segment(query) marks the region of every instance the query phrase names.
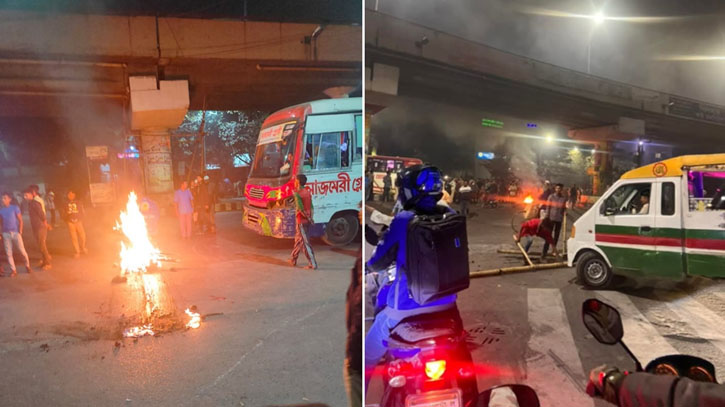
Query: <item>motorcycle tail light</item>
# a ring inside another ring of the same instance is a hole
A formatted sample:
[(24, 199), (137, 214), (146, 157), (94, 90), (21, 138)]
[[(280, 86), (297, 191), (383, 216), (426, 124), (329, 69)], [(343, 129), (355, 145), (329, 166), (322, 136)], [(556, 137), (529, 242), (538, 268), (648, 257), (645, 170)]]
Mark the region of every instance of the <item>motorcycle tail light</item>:
[(438, 380), (445, 373), (446, 369), (446, 360), (433, 360), (425, 363), (425, 372), (427, 377), (432, 380)]

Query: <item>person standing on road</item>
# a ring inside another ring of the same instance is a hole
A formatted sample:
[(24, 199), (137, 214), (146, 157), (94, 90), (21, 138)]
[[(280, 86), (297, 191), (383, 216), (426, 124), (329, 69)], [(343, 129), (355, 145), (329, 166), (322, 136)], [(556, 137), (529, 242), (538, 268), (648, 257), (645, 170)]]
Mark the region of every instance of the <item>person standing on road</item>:
[(302, 251), (310, 264), (304, 268), (318, 269), (317, 264), (313, 250), (309, 242), (309, 228), (313, 221), (313, 210), (311, 194), (309, 190), (304, 187), (307, 181), (307, 177), (303, 174), (298, 174), (295, 181), (295, 190), (294, 195), (296, 206), (296, 229), (294, 247), (289, 262), (292, 266), (296, 266), (299, 255)]
[(370, 170), (366, 170), (365, 175), (365, 191), (366, 201), (370, 201), (373, 195), (372, 191), (373, 189), (373, 175)]
[[(18, 252), (23, 256), (26, 268), (28, 273), (32, 273), (29, 257), (25, 249), (22, 237), (23, 223), (22, 215), (19, 206), (11, 204), (12, 198), (9, 192), (2, 193), (2, 208), (0, 208), (0, 222), (1, 226), (3, 243), (8, 263), (11, 269), (11, 277), (17, 275), (13, 252), (13, 247), (17, 248)], [(0, 276), (4, 275), (2, 268), (0, 268)]]
[(83, 223), (84, 209), (82, 202), (76, 200), (76, 195), (74, 190), (69, 190), (67, 194), (67, 201), (63, 213), (63, 218), (67, 225), (73, 247), (75, 251), (74, 257), (76, 258), (80, 257), (81, 251), (84, 255), (88, 253), (86, 246), (86, 235)]
[(41, 206), (43, 214), (47, 213), (46, 212), (46, 204), (42, 197), (41, 197), (39, 192), (40, 190), (38, 185), (33, 184), (29, 186), (30, 192), (31, 190), (33, 200), (37, 201)]
[(55, 195), (54, 191), (51, 190), (50, 189), (46, 195), (47, 210), (50, 212), (50, 223), (53, 227), (57, 226), (56, 219), (56, 214)]
[(42, 256), (42, 259), (39, 265), (43, 270), (49, 270), (51, 267), (51, 257), (48, 251), (46, 242), (48, 231), (52, 228), (47, 222), (46, 215), (41, 204), (34, 197), (33, 189), (29, 188), (24, 192), (24, 196), (28, 204), (28, 210), (32, 228), (37, 244)]
[(462, 187), (459, 190), (460, 213), (467, 217), (470, 210), (468, 209), (471, 198), (472, 188), (464, 182)]
[(187, 239), (191, 238), (192, 230), (192, 216), (194, 211), (193, 204), (193, 199), (190, 189), (189, 191), (187, 181), (182, 181), (181, 185), (179, 190), (175, 191), (174, 199), (176, 214), (179, 219), (179, 221), (182, 239)]
[[(553, 193), (548, 198), (546, 202), (547, 208), (547, 213), (546, 218), (550, 220), (553, 224), (554, 234), (554, 248), (556, 248), (561, 231), (563, 218), (565, 216), (567, 199), (563, 194), (563, 185), (559, 183), (555, 185)], [(545, 243), (544, 252), (548, 250), (549, 243)]]
[(569, 207), (571, 208), (575, 208), (579, 202), (581, 194), (581, 192), (579, 188), (575, 185), (574, 185), (570, 188), (569, 195)]
[(547, 211), (546, 203), (549, 197), (553, 192), (550, 181), (546, 180), (544, 184), (544, 189), (542, 193), (538, 198), (539, 206), (540, 204), (539, 211), (539, 217), (543, 219), (546, 215)]
[(383, 178), (383, 197), (382, 201), (384, 202), (388, 202), (392, 199), (390, 199), (391, 189), (392, 185), (391, 170), (386, 170), (386, 174)]

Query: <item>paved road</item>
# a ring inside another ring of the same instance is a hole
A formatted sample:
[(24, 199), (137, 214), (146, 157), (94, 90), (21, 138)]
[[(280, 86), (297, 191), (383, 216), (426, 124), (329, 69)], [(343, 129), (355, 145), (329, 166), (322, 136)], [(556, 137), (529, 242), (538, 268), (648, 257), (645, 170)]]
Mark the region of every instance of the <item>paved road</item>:
[[(615, 290), (589, 291), (576, 283), (574, 269), (559, 269), (473, 279), (470, 288), (459, 295), (459, 307), (475, 362), (496, 374), (478, 376), (479, 389), (508, 382), (526, 383), (538, 391), (543, 406), (604, 406), (608, 404), (589, 399), (583, 391), (586, 377), (590, 369), (604, 362), (631, 369), (635, 366), (620, 347), (601, 345), (584, 329), (580, 316), (581, 304), (587, 298), (596, 297), (619, 308), (624, 320), (625, 342), (644, 364), (655, 357), (671, 353), (687, 353), (703, 357), (712, 361), (721, 375), (725, 375), (725, 318), (725, 282), (702, 279), (691, 280), (685, 283), (654, 281), (623, 281)], [(471, 269), (476, 270), (521, 264), (520, 256), (505, 257), (496, 253), (499, 248), (513, 249), (511, 221), (514, 211), (510, 208), (478, 209), (478, 214), (469, 220), (469, 233)], [(373, 405), (379, 395), (380, 383), (373, 383), (366, 404)], [(536, 252), (542, 247), (538, 243), (531, 251)]]
[[(356, 249), (333, 250), (315, 241), (320, 271), (293, 269), (286, 264), (292, 242), (261, 237), (241, 229), (239, 212), (217, 213), (218, 236), (196, 236), (188, 243), (176, 239), (177, 229), (172, 218), (161, 224), (167, 233), (158, 237), (158, 247), (178, 260), (152, 275), (159, 276), (165, 307), (173, 311), (172, 319), (186, 323), (185, 308), (196, 304), (202, 315), (211, 314), (197, 330), (181, 330), (136, 340), (119, 338), (119, 333), (138, 307), (140, 295), (125, 284), (111, 283), (120, 271), (112, 266), (118, 259), (119, 237), (111, 232), (112, 220), (89, 215), (89, 255), (75, 261), (71, 256), (64, 226), (51, 232), (50, 250), (54, 255), (54, 269), (26, 275), (22, 266), (16, 278), (0, 278), (0, 406), (60, 405), (137, 406), (218, 406), (345, 405), (346, 399), (341, 375), (346, 331), (344, 323), (345, 294)], [(31, 256), (37, 253), (29, 243)]]

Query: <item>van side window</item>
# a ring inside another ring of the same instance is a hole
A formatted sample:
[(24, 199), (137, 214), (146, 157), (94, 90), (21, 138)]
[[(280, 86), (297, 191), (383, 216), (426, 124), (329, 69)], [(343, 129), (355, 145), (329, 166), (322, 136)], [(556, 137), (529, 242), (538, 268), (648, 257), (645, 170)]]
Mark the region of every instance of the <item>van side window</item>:
[(697, 212), (725, 210), (725, 171), (719, 170), (693, 170), (688, 171), (688, 204), (690, 212)]
[(662, 183), (661, 215), (671, 216), (675, 214), (675, 184), (671, 182)]
[(650, 213), (649, 202), (652, 184), (650, 183), (634, 183), (620, 186), (610, 195), (606, 199), (604, 203), (600, 208), (600, 213), (608, 216), (615, 215), (644, 215)]
[(304, 168), (306, 171), (313, 170), (322, 170), (341, 169), (350, 165), (350, 132), (329, 132), (331, 133), (311, 134), (307, 134), (305, 148)]

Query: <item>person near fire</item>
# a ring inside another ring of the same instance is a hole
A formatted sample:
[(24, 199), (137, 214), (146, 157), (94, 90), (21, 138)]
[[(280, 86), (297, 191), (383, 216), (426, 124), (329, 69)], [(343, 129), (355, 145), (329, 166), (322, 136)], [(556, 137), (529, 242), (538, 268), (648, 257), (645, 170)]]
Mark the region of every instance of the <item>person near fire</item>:
[(296, 205), (296, 229), (294, 247), (289, 262), (292, 266), (296, 266), (300, 252), (302, 251), (310, 264), (304, 268), (318, 269), (317, 264), (313, 250), (309, 242), (309, 228), (313, 221), (313, 210), (312, 199), (310, 191), (304, 187), (308, 178), (303, 174), (297, 174), (295, 181), (295, 188), (294, 197)]
[(48, 232), (52, 227), (48, 224), (43, 206), (35, 199), (33, 189), (29, 188), (24, 191), (24, 197), (27, 202), (29, 215), (33, 232), (38, 248), (41, 253), (42, 259), (39, 265), (43, 270), (49, 270), (51, 267), (51, 258), (46, 244)]
[(55, 227), (57, 226), (56, 219), (56, 213), (55, 194), (53, 190), (49, 190), (46, 194), (47, 211), (50, 213), (50, 222), (51, 226)]
[[(553, 245), (556, 249), (561, 232), (563, 219), (565, 215), (567, 207), (567, 197), (563, 195), (563, 184), (559, 183), (554, 186), (553, 193), (548, 198), (546, 203), (547, 209), (546, 218), (550, 220), (553, 224), (554, 232)], [(545, 252), (548, 248), (549, 244), (545, 242)]]
[(194, 210), (193, 205), (193, 198), (191, 192), (188, 188), (188, 181), (182, 181), (179, 189), (175, 191), (174, 199), (176, 214), (179, 219), (179, 221), (182, 239), (190, 239), (192, 234), (192, 218)]
[[(23, 257), (25, 264), (28, 273), (32, 273), (29, 257), (25, 249), (22, 236), (23, 226), (23, 219), (20, 209), (17, 205), (11, 204), (12, 198), (10, 193), (6, 192), (2, 194), (2, 207), (0, 207), (0, 227), (2, 231), (2, 238), (7, 260), (11, 270), (11, 277), (17, 275), (13, 252), (14, 247)], [(4, 276), (4, 271), (0, 267), (0, 276)]]
[(67, 198), (62, 215), (64, 220), (67, 224), (71, 240), (74, 250), (74, 257), (76, 258), (80, 257), (81, 251), (84, 255), (88, 253), (86, 246), (86, 235), (83, 223), (84, 211), (83, 204), (77, 198), (74, 190), (69, 190), (67, 194)]
[(553, 228), (553, 223), (548, 219), (541, 219), (537, 217), (522, 223), (519, 233), (517, 236), (517, 242), (521, 242), (522, 238), (527, 238), (524, 244), (524, 250), (527, 254), (533, 242), (535, 237), (543, 238), (546, 243), (542, 252), (541, 259), (544, 259), (548, 250), (548, 245), (553, 245), (553, 255), (557, 255), (557, 249), (552, 236)]

